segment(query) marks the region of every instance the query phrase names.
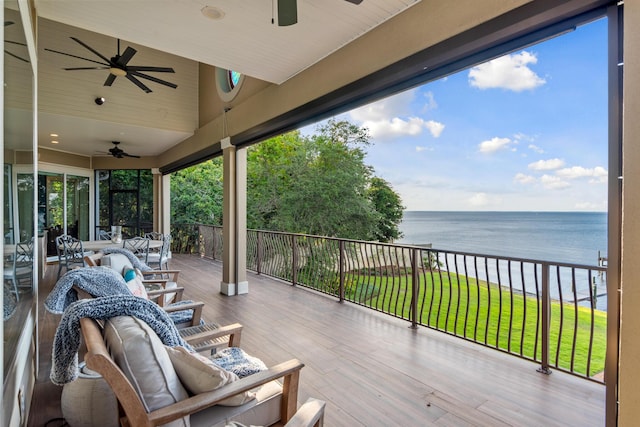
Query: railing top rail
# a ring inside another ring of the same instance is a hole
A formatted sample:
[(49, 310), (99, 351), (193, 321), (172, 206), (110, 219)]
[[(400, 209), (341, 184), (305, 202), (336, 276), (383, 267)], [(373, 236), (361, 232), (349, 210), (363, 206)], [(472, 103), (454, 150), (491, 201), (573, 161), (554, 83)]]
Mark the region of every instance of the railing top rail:
[[(607, 272), (607, 266), (590, 265), (574, 263), (560, 262), (556, 261), (524, 258), (492, 254), (486, 254), (445, 249), (429, 247), (418, 245), (391, 243), (348, 239), (299, 233), (294, 233), (270, 230), (250, 229), (246, 231), (251, 231), (261, 233), (288, 236), (294, 236), (335, 241), (343, 241), (349, 243), (365, 244), (393, 248), (409, 249), (410, 250), (417, 249), (425, 251), (473, 257), (480, 257), (484, 258), (543, 265), (552, 265), (562, 267)], [(221, 228), (221, 226), (215, 225), (209, 225), (215, 228)], [(199, 225), (208, 226), (205, 224), (194, 224)]]

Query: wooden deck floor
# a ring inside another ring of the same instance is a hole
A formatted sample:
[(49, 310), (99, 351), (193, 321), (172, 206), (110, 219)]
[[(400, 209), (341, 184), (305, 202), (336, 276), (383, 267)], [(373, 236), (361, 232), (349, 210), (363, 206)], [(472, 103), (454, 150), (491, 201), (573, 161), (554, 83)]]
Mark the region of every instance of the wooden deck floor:
[[(547, 426), (604, 426), (605, 386), (558, 372), (548, 376), (536, 372), (536, 364), (464, 341), (426, 328), (409, 329), (409, 323), (347, 303), (342, 304), (324, 295), (291, 286), (264, 276), (249, 274), (250, 293), (229, 298), (219, 294), (221, 263), (178, 254), (170, 267), (182, 269), (181, 282), (188, 283), (186, 298), (206, 301), (204, 317), (224, 323), (239, 322), (245, 326), (241, 346), (249, 353), (261, 358), (268, 365), (295, 357), (304, 362), (298, 399), (302, 402), (311, 396), (327, 401), (325, 425), (330, 426)], [(40, 371), (28, 425), (41, 426), (48, 420), (60, 415), (59, 403), (60, 389), (48, 382), (51, 343), (57, 317), (47, 313), (40, 317)], [(46, 296), (55, 276), (50, 274), (51, 279), (41, 284), (40, 300)]]

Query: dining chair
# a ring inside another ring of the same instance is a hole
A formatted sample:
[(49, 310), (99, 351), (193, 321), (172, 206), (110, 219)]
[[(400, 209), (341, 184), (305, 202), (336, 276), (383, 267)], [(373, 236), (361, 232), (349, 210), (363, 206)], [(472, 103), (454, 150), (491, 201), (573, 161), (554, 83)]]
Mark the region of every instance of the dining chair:
[(164, 236), (163, 234), (159, 232), (153, 231), (154, 232), (149, 232), (144, 234), (144, 237), (153, 240), (163, 240)]
[(16, 300), (19, 300), (19, 289), (21, 282), (27, 280), (29, 288), (33, 282), (33, 239), (29, 240), (16, 244), (13, 253), (8, 258), (4, 268), (4, 274), (3, 274), (5, 282), (10, 281), (13, 287), (13, 291), (16, 296)]
[(57, 278), (59, 278), (63, 267), (67, 270), (71, 269), (74, 266), (85, 266), (84, 257), (85, 253), (83, 248), (82, 241), (69, 235), (62, 235), (57, 237), (56, 238), (56, 246), (58, 253), (58, 258), (59, 266), (57, 274)]
[[(162, 270), (164, 266), (168, 270), (168, 265), (169, 255), (171, 240), (171, 234), (164, 234), (155, 233), (159, 234), (160, 238), (155, 238), (152, 240), (162, 240), (162, 246), (155, 251), (150, 249), (148, 254), (147, 263), (150, 267), (155, 268)], [(146, 234), (152, 234), (151, 232)]]
[(147, 264), (149, 252), (149, 245), (150, 239), (142, 237), (134, 237), (132, 238), (123, 240), (123, 248), (127, 249), (134, 253), (141, 261)]
[(112, 233), (104, 230), (99, 230), (98, 233), (98, 237), (97, 235), (98, 240), (111, 240), (112, 238)]

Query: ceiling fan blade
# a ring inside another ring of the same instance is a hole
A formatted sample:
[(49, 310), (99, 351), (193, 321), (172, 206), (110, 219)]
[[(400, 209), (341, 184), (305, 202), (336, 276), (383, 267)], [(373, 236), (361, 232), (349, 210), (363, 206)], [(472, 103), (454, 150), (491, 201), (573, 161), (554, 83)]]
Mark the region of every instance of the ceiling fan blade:
[(15, 58), (24, 62), (29, 63), (29, 61), (10, 52), (5, 49), (4, 52), (9, 55)]
[(345, 0), (353, 4), (358, 5), (361, 3), (362, 3), (363, 0)]
[(11, 25), (15, 24), (14, 23), (13, 21), (4, 21), (4, 25), (5, 27)]
[(5, 39), (5, 43), (15, 44), (17, 45), (24, 46), (28, 46), (24, 43), (14, 41), (6, 40)]
[(138, 77), (146, 79), (160, 84), (174, 88), (174, 89), (177, 88), (177, 85), (173, 83), (168, 82), (164, 80), (159, 79), (155, 77), (140, 73), (136, 71), (130, 71), (128, 74)]
[(63, 68), (63, 70), (68, 70), (66, 71), (73, 70), (100, 70), (109, 69), (109, 67), (104, 66), (102, 67), (79, 67), (67, 68)]
[(104, 86), (111, 86), (115, 80), (116, 76), (112, 74), (109, 74), (109, 75), (105, 81), (103, 85)]
[(118, 59), (115, 64), (117, 64), (124, 67), (131, 59), (136, 53), (137, 51), (131, 47), (127, 47), (124, 52)]
[(132, 71), (158, 72), (171, 73), (175, 73), (174, 69), (172, 68), (166, 67), (162, 67), (140, 66), (129, 66), (128, 65), (127, 70)]
[(69, 37), (78, 43), (102, 59), (108, 64), (112, 63), (111, 62), (110, 60), (100, 53), (77, 38), (73, 37)]
[(97, 64), (109, 66), (109, 62), (105, 63), (100, 62), (90, 59), (82, 57), (67, 53), (46, 48), (44, 50), (72, 57), (83, 60), (92, 62)]
[(128, 79), (141, 89), (147, 93), (151, 93), (153, 91), (133, 76), (132, 73), (127, 73), (126, 78)]
[(129, 154), (125, 152), (124, 153), (123, 151), (122, 156), (134, 158), (140, 158), (140, 156), (139, 155), (135, 155)]
[(278, 26), (287, 26), (292, 25), (297, 23), (297, 0), (277, 0)]

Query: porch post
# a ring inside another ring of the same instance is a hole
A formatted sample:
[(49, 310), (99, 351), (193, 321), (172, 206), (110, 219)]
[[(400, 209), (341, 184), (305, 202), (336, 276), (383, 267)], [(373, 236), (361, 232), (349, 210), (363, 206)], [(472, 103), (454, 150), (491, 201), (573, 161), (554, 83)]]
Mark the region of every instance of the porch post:
[(157, 229), (164, 234), (170, 234), (171, 232), (170, 206), (171, 194), (171, 177), (170, 173), (165, 175), (161, 175), (161, 208), (160, 227)]
[(153, 168), (151, 169), (153, 176), (153, 198), (154, 202), (153, 219), (153, 231), (158, 231), (164, 234), (170, 233), (170, 175), (162, 175), (158, 168)]
[(230, 138), (224, 138), (221, 142), (223, 153), (223, 277), (220, 288), (221, 293), (228, 296), (248, 293), (248, 283), (246, 277), (246, 149), (238, 149), (230, 143)]

